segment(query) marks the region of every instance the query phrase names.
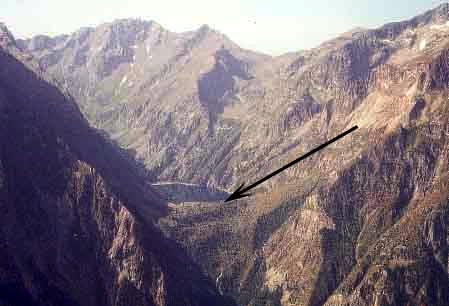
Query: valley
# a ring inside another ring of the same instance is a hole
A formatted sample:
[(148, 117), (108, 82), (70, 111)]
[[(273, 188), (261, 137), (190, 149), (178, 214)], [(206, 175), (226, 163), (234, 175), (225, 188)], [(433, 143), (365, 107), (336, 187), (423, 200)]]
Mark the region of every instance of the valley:
[[(178, 33), (169, 31), (154, 21), (122, 19), (55, 37), (41, 35), (28, 39), (15, 39), (5, 26), (0, 27), (0, 206), (2, 226), (0, 240), (0, 306), (15, 305), (6, 300), (8, 289), (35, 305), (133, 305), (314, 306), (423, 305), (448, 306), (449, 295), (449, 86), (449, 4), (444, 4), (413, 18), (372, 29), (355, 29), (311, 49), (273, 57), (241, 48), (225, 35), (205, 25), (194, 31)], [(257, 187), (251, 197), (223, 203), (238, 186), (256, 181), (355, 125), (359, 129)]]

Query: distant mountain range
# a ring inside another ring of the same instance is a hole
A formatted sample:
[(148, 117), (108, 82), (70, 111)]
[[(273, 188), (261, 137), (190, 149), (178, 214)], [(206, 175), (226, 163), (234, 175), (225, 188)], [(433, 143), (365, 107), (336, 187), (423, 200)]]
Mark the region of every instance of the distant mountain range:
[[(129, 281), (123, 296), (135, 298), (141, 305), (177, 305), (185, 295), (186, 305), (229, 305), (233, 303), (243, 306), (276, 305), (446, 305), (449, 300), (448, 252), (449, 196), (449, 3), (409, 20), (387, 24), (374, 30), (358, 29), (345, 33), (310, 50), (273, 57), (242, 49), (224, 35), (206, 26), (192, 32), (172, 33), (152, 21), (125, 19), (56, 37), (39, 36), (26, 40), (15, 40), (4, 26), (0, 32), (0, 41), (6, 62), (25, 71), (17, 59), (57, 86), (65, 95), (54, 114), (35, 106), (49, 104), (44, 82), (28, 85), (36, 77), (29, 71), (24, 78), (16, 78), (15, 68), (1, 64), (0, 86), (10, 102), (9, 117), (32, 105), (44, 115), (22, 115), (3, 121), (6, 138), (2, 138), (9, 159), (2, 160), (2, 165), (16, 165), (21, 177), (32, 178), (66, 169), (64, 179), (56, 178), (27, 199), (43, 199), (58, 183), (68, 187), (48, 209), (53, 212), (81, 183), (86, 181), (73, 166), (55, 166), (54, 171), (37, 168), (43, 159), (49, 165), (65, 155), (46, 153), (46, 137), (55, 142), (62, 138), (74, 160), (80, 160), (99, 172), (118, 204), (104, 213), (76, 212), (98, 225), (92, 230), (102, 233), (98, 219), (117, 224), (124, 222), (116, 212), (123, 206), (134, 223), (141, 215), (148, 230), (128, 233), (119, 240), (136, 243), (127, 254), (171, 254), (163, 263), (156, 261), (142, 266), (132, 258), (133, 266), (125, 266), (126, 256), (106, 265), (120, 275), (126, 270)], [(245, 182), (251, 183), (354, 125), (360, 126), (357, 131), (264, 184), (253, 197), (226, 204), (217, 201), (208, 190), (198, 192), (187, 188), (188, 184), (229, 191)], [(151, 182), (183, 182), (166, 192), (174, 202), (196, 202), (185, 205), (166, 204), (147, 183)], [(167, 250), (136, 242), (132, 235), (157, 237)], [(120, 282), (106, 283), (105, 297), (120, 296)], [(149, 280), (139, 278), (152, 263), (161, 272)], [(30, 151), (35, 145), (42, 153), (14, 156), (14, 152), (26, 147)], [(174, 281), (165, 285), (164, 268), (171, 271)], [(102, 236), (94, 244), (113, 239), (119, 232)], [(189, 261), (180, 269), (171, 264), (181, 258)], [(92, 126), (105, 132), (90, 128), (78, 112), (78, 106)], [(58, 285), (59, 274), (43, 274)], [(107, 248), (95, 258), (107, 258), (112, 250)], [(180, 286), (184, 291), (175, 296), (170, 286)], [(193, 278), (189, 286), (180, 285), (186, 275)], [(90, 179), (93, 194), (102, 193)], [(120, 298), (103, 304), (122, 305)], [(89, 195), (88, 208), (97, 206)], [(37, 296), (33, 288), (24, 286), (32, 296)], [(66, 204), (75, 215), (77, 205)], [(80, 296), (73, 295), (73, 301), (84, 302)], [(67, 177), (77, 177), (71, 186)], [(25, 199), (17, 202), (25, 210)], [(4, 237), (14, 237), (5, 229)]]

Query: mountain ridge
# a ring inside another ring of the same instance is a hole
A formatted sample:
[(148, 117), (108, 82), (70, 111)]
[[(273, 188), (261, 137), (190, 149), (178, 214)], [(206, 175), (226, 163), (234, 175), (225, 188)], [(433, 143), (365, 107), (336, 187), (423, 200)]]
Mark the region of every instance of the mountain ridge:
[(71, 37), (66, 45), (32, 53), (44, 71), (56, 79), (71, 93), (90, 122), (106, 131), (145, 165), (156, 181), (178, 181), (227, 190), (267, 174), (352, 126), (357, 125), (359, 129), (332, 146), (265, 183), (253, 197), (226, 204), (212, 200), (170, 206), (170, 212), (157, 220), (157, 225), (169, 239), (176, 241), (215, 285), (220, 294), (242, 306), (275, 305), (287, 306), (308, 305), (444, 305), (449, 291), (448, 272), (449, 143), (448, 90), (449, 3), (407, 21), (391, 23), (376, 29), (340, 36), (313, 49), (272, 58), (245, 51), (215, 35), (205, 35), (200, 31), (181, 37), (158, 33), (152, 36), (131, 30), (118, 35), (113, 30), (97, 29), (81, 37)]
[[(74, 50), (80, 50), (74, 55), (67, 51), (34, 52), (44, 69), (68, 86), (84, 113), (96, 127), (104, 129), (123, 146), (133, 149), (154, 175), (165, 181), (180, 178), (185, 182), (206, 183), (233, 189), (239, 184), (232, 173), (238, 165), (232, 160), (221, 162), (219, 173), (204, 172), (195, 175), (182, 164), (192, 164), (191, 168), (204, 168), (196, 160), (204, 160), (210, 169), (214, 167), (214, 159), (210, 156), (217, 151), (224, 156), (231, 156), (241, 141), (248, 143), (257, 138), (244, 130), (251, 116), (256, 123), (269, 116), (272, 108), (292, 104), (292, 110), (275, 111), (275, 114), (286, 113), (285, 117), (276, 118), (277, 124), (268, 123), (261, 127), (271, 137), (280, 137), (276, 133), (293, 128), (298, 128), (301, 123), (322, 112), (324, 107), (331, 109), (331, 104), (326, 101), (338, 97), (339, 109), (346, 113), (351, 111), (357, 106), (355, 100), (367, 94), (368, 86), (367, 80), (376, 77), (372, 73), (375, 67), (381, 66), (412, 43), (414, 34), (403, 34), (419, 25), (421, 29), (428, 24), (447, 19), (447, 4), (442, 6), (404, 22), (391, 23), (377, 29), (356, 33), (354, 37), (340, 37), (329, 41), (314, 49), (275, 58), (262, 56), (242, 50), (221, 36), (203, 37), (203, 31), (190, 32), (176, 47), (170, 37), (152, 39), (144, 35), (136, 46), (126, 42), (125, 47), (111, 47), (110, 59), (102, 59), (106, 52), (102, 51), (97, 55), (82, 51), (96, 48), (96, 37), (102, 33), (101, 26), (98, 33)], [(223, 144), (214, 143), (220, 132), (230, 139)], [(399, 46), (387, 44), (392, 36), (405, 36), (398, 41)], [(89, 72), (83, 70), (81, 63), (90, 63), (94, 70)], [(292, 100), (305, 101), (306, 107), (300, 110)], [(155, 51), (148, 53), (143, 44), (158, 46)], [(425, 39), (415, 43), (419, 53)], [(258, 152), (257, 155), (269, 154), (272, 159), (278, 153)], [(164, 145), (174, 138), (177, 147)], [(350, 65), (345, 67), (338, 63), (338, 57)], [(161, 142), (148, 141), (149, 137), (153, 139), (161, 138)], [(245, 144), (245, 151), (251, 151), (251, 147)], [(335, 84), (326, 83), (322, 80), (332, 80)], [(158, 157), (149, 161), (149, 155)], [(184, 116), (189, 111), (193, 117)], [(164, 101), (163, 106), (156, 101)], [(105, 78), (104, 73), (111, 74)], [(414, 51), (408, 51), (412, 56)]]

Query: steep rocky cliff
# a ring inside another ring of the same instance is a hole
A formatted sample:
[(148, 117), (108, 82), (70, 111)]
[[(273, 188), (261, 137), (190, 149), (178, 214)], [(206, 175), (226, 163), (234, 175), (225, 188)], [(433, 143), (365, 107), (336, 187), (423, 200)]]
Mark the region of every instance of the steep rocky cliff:
[(167, 204), (149, 185), (130, 158), (97, 131), (89, 126), (71, 97), (62, 93), (42, 74), (37, 65), (27, 62), (28, 68), (20, 61), (32, 57), (20, 50), (6, 30), (2, 28), (0, 52), (0, 299), (0, 305), (210, 305), (229, 305), (218, 294), (213, 285), (176, 243), (165, 238), (154, 225), (157, 219), (168, 212)]
[[(242, 305), (447, 305), (449, 288), (447, 247), (449, 191), (449, 137), (448, 46), (448, 6), (446, 5), (412, 20), (337, 39), (311, 51), (293, 66), (286, 82), (296, 95), (305, 95), (290, 112), (276, 104), (270, 120), (278, 115), (281, 122), (289, 122), (289, 129), (269, 130), (281, 139), (290, 137), (299, 139), (298, 145), (281, 151), (279, 158), (273, 158), (273, 165), (281, 165), (341, 131), (357, 124), (361, 129), (278, 178), (267, 193), (259, 193), (254, 197), (219, 207), (207, 204), (191, 208), (181, 207), (162, 224), (168, 234), (180, 241), (215, 280), (221, 293), (232, 296)], [(256, 153), (242, 158), (242, 163), (251, 162), (255, 176), (268, 172)], [(254, 136), (260, 144), (254, 144), (255, 150), (272, 146), (272, 138)], [(409, 41), (410, 32), (415, 36), (414, 44)], [(244, 179), (251, 170), (240, 172)], [(254, 128), (247, 133), (262, 133)]]

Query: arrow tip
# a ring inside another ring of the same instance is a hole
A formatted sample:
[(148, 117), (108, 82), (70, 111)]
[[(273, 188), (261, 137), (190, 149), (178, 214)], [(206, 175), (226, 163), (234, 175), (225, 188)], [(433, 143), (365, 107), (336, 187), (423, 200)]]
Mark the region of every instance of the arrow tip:
[(235, 191), (224, 201), (225, 203), (228, 202), (242, 198), (247, 197), (252, 195), (250, 194), (246, 194), (240, 190), (243, 188), (244, 184), (244, 183)]

